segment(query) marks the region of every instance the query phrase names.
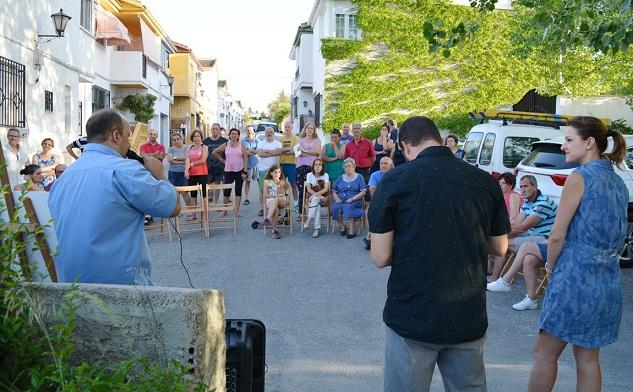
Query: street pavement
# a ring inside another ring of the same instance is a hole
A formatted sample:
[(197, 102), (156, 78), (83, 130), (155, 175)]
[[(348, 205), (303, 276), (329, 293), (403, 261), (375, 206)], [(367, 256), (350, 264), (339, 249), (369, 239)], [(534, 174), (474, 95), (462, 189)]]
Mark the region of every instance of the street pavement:
[[(188, 269), (195, 288), (219, 289), (225, 293), (226, 318), (260, 319), (266, 325), (266, 391), (277, 392), (324, 391), (339, 392), (382, 391), (382, 362), (385, 330), (382, 315), (389, 269), (375, 269), (359, 236), (352, 240), (322, 231), (321, 237), (312, 239), (312, 229), (301, 233), (299, 222), (294, 222), (294, 235), (282, 230), (283, 239), (275, 240), (260, 229), (254, 230), (249, 225), (257, 218), (257, 202), (242, 207), (243, 218), (239, 218), (237, 238), (229, 229), (215, 229), (207, 240), (202, 233), (185, 233), (182, 238), (183, 260)], [(510, 306), (524, 297), (525, 287), (520, 277), (510, 293), (487, 293), (489, 325), (486, 341), (485, 354), (488, 388), (490, 392), (525, 391), (533, 360), (533, 348), (537, 331), (539, 311), (515, 312)], [(633, 347), (633, 269), (626, 269), (622, 271), (624, 308), (619, 340), (601, 351), (603, 391), (632, 391), (631, 377)], [(161, 286), (189, 287), (187, 277), (179, 260), (180, 249), (177, 237), (170, 243), (166, 237), (149, 239), (150, 250), (153, 262), (152, 278)], [(560, 360), (556, 391), (571, 391), (575, 389), (575, 367), (571, 349), (567, 347)], [(443, 391), (443, 386), (439, 372), (436, 368), (431, 391)]]

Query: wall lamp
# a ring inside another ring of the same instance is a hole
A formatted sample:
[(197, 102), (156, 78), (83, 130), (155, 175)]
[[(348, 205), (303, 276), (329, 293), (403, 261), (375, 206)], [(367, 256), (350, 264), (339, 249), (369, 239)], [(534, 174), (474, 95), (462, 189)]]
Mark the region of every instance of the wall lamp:
[(60, 38), (64, 36), (64, 33), (68, 23), (72, 19), (70, 16), (63, 13), (63, 8), (59, 12), (51, 15), (54, 24), (55, 30), (57, 34), (53, 35), (49, 34), (38, 34), (38, 38)]

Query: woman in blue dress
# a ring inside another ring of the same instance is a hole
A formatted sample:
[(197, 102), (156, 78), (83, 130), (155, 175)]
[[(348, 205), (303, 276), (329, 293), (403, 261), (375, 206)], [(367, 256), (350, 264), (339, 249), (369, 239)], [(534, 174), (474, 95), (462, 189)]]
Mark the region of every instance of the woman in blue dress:
[[(618, 257), (618, 249), (625, 237), (627, 222), (628, 191), (622, 179), (615, 173), (613, 165), (622, 164), (626, 150), (625, 140), (619, 132), (609, 131), (601, 121), (593, 117), (576, 117), (569, 122), (562, 147), (567, 162), (577, 162), (581, 165), (567, 178), (561, 197), (557, 216), (550, 235), (545, 266), (549, 280), (539, 324), (540, 332), (536, 340), (534, 365), (529, 380), (528, 391), (549, 391), (553, 389), (557, 374), (557, 360), (568, 343), (572, 345), (577, 369), (577, 387), (585, 391), (599, 391), (601, 387), (601, 377), (599, 359), (599, 349), (617, 340), (621, 316), (622, 303)], [(605, 153), (608, 136), (614, 140), (612, 153)]]
[[(334, 184), (332, 190), (333, 203), (332, 210), (332, 215), (339, 223), (340, 232), (341, 236), (345, 236), (349, 239), (356, 237), (354, 223), (354, 218), (363, 218), (365, 214), (363, 207), (363, 202), (367, 187), (362, 175), (355, 172), (356, 164), (352, 158), (348, 158), (343, 161), (344, 174), (339, 177)], [(344, 223), (344, 220), (348, 222), (347, 227)]]

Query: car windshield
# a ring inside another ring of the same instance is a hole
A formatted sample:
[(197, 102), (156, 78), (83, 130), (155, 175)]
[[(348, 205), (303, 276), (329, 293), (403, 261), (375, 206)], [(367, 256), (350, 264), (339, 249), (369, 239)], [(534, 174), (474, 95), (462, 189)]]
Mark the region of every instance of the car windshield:
[(471, 132), (468, 136), (467, 140), (464, 145), (465, 157), (466, 161), (470, 163), (476, 163), (480, 145), (483, 138), (483, 132)]
[(531, 153), (523, 160), (522, 164), (525, 166), (539, 168), (560, 170), (577, 168), (579, 163), (571, 162), (569, 163), (565, 161), (565, 156), (558, 144), (542, 144), (534, 147)]
[(275, 124), (259, 124), (257, 127), (256, 131), (257, 133), (261, 132), (263, 133), (267, 127), (271, 127), (274, 129), (275, 133), (279, 133), (279, 129), (277, 125)]

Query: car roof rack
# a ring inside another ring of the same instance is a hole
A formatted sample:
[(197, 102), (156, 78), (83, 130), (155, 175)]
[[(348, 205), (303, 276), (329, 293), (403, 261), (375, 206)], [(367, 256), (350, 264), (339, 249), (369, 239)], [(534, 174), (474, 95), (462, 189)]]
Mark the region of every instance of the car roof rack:
[[(479, 119), (481, 124), (485, 120), (502, 120), (504, 125), (509, 121), (516, 124), (536, 125), (554, 127), (566, 126), (570, 119), (577, 117), (573, 115), (568, 115), (532, 112), (506, 111), (491, 109), (489, 110), (476, 110), (469, 113), (469, 117), (473, 119)], [(601, 118), (600, 120), (606, 125), (609, 125), (609, 120)]]

